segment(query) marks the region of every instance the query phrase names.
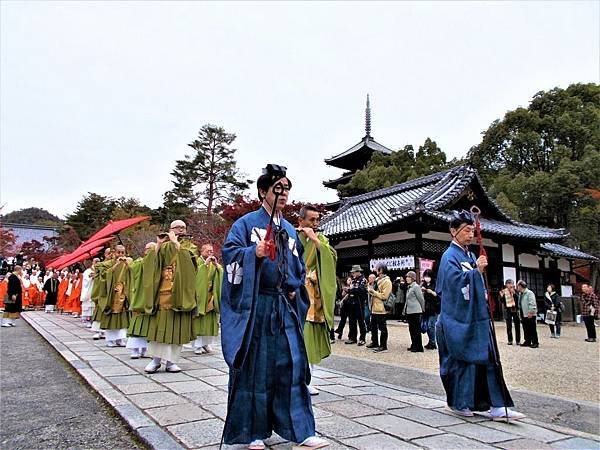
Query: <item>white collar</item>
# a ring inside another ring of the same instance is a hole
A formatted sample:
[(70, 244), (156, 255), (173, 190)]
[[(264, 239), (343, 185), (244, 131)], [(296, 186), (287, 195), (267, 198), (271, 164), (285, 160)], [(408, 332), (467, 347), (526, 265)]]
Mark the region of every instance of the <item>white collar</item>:
[[(279, 226), (281, 223), (281, 212), (276, 212), (276, 213), (273, 217), (273, 223), (274, 223)], [(261, 206), (265, 211), (270, 218), (270, 216), (272, 214), (269, 213), (263, 204), (261, 204)]]
[(451, 242), (451, 243), (455, 245), (459, 248), (464, 252), (467, 254), (471, 253), (467, 246), (466, 248), (462, 246), (453, 239)]

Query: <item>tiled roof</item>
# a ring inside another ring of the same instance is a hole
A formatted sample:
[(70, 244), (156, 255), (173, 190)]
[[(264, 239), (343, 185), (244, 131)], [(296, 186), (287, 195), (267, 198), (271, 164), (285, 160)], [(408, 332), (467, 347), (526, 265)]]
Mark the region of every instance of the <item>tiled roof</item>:
[(540, 247), (555, 256), (577, 259), (595, 261), (599, 259), (576, 249), (553, 243), (542, 243)]
[(392, 150), (376, 142), (373, 138), (369, 136), (365, 136), (362, 140), (347, 150), (337, 155), (332, 157), (325, 160), (326, 164), (335, 165), (336, 160), (342, 159), (363, 148), (364, 147), (368, 148), (368, 149), (386, 154), (391, 154)]
[[(530, 239), (543, 240), (551, 240), (562, 239), (568, 235), (564, 230), (558, 229), (551, 229), (513, 221), (512, 223), (482, 218), (480, 220), (482, 234), (491, 234)], [(426, 211), (423, 213), (444, 221), (449, 224), (452, 219), (451, 211), (447, 212), (433, 211)]]
[(327, 187), (334, 188), (338, 186), (336, 185), (348, 183), (352, 178), (354, 174), (355, 173), (347, 173), (349, 174), (345, 174), (340, 177), (336, 179), (325, 181), (322, 184)]
[[(476, 170), (466, 166), (459, 166), (454, 168), (393, 186), (357, 196), (344, 199), (341, 207), (330, 216), (324, 219), (321, 228), (328, 237), (341, 237), (356, 236), (366, 232), (418, 214), (425, 214), (438, 220), (450, 222), (451, 212), (445, 209), (454, 200), (458, 198), (471, 183), (475, 181), (481, 186)], [(498, 215), (506, 221), (482, 219), (482, 231), (500, 235), (548, 241), (562, 240), (568, 234), (563, 230), (555, 230), (516, 222), (506, 215), (495, 203), (491, 202), (497, 209)]]

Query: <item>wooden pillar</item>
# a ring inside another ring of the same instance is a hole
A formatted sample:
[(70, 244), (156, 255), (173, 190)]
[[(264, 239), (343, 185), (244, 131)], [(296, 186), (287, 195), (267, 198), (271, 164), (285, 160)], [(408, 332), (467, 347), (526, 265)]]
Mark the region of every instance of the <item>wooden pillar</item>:
[(519, 280), (521, 279), (520, 266), (519, 261), (519, 257), (520, 253), (517, 247), (518, 246), (513, 245), (514, 250), (515, 262), (515, 266), (516, 278), (515, 283)]
[(417, 282), (421, 283), (420, 274), (420, 259), (423, 255), (423, 239), (421, 231), (416, 231), (415, 234), (415, 271), (418, 278)]

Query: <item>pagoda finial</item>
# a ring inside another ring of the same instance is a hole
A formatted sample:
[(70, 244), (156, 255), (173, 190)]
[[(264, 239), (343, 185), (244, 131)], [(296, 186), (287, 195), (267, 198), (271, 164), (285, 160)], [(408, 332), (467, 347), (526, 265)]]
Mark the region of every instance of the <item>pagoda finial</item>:
[(366, 137), (370, 137), (371, 129), (371, 116), (370, 101), (369, 94), (367, 94), (366, 106), (365, 115), (365, 125)]

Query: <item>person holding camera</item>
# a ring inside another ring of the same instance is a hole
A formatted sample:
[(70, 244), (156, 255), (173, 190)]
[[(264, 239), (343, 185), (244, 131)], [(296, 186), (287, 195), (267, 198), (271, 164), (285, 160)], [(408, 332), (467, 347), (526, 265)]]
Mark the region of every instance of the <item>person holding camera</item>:
[(352, 284), (352, 277), (350, 276), (346, 278), (343, 284), (339, 290), (339, 298), (338, 302), (340, 315), (340, 320), (336, 329), (335, 328), (335, 332), (338, 336), (338, 339), (341, 340), (346, 323), (350, 314), (350, 308), (348, 300), (347, 302), (349, 289)]
[[(386, 321), (387, 317), (387, 312), (384, 303), (390, 296), (392, 292), (392, 282), (388, 275), (388, 270), (386, 264), (379, 264), (376, 269), (377, 271), (377, 277), (373, 286), (368, 288), (368, 292), (371, 297), (372, 302), (371, 307), (371, 343), (366, 347), (372, 349), (376, 353), (387, 352), (388, 348), (387, 345), (388, 333)], [(379, 331), (382, 334), (379, 336)]]
[[(358, 343), (358, 347), (365, 345), (366, 329), (364, 318), (364, 308), (367, 302), (367, 280), (363, 275), (361, 265), (354, 265), (351, 270), (352, 280), (348, 290), (348, 298), (344, 301), (348, 304), (349, 318), (349, 339), (344, 343), (349, 345)], [(361, 334), (357, 337), (357, 324)]]

